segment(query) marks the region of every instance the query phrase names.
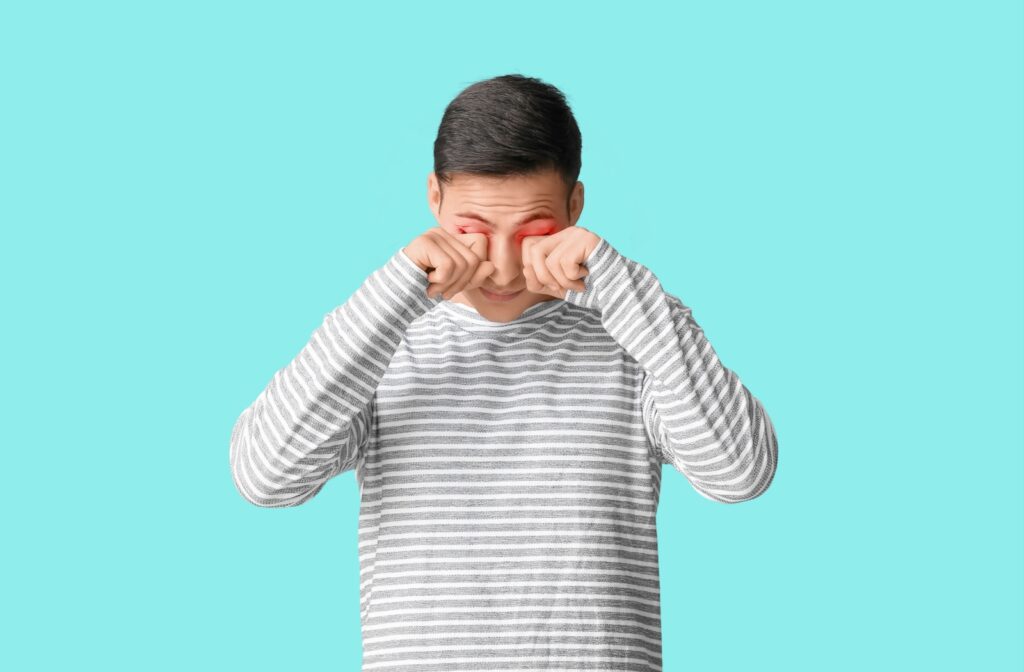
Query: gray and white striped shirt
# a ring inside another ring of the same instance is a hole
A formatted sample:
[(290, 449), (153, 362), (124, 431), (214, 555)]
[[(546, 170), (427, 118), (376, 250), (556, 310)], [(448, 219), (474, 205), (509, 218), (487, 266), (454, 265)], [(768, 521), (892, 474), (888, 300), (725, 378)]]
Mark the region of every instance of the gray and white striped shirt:
[(586, 260), (585, 290), (531, 306), (510, 323), (491, 322), (468, 305), (426, 297), (427, 275), (400, 249), (324, 320), (294, 360), (275, 374), (266, 388), (235, 422), (230, 441), (230, 464), (235, 485), (245, 500), (262, 507), (296, 506), (315, 496), (330, 478), (353, 469), (360, 489), (359, 541), (363, 671), (610, 670), (661, 670), (662, 657), (656, 516), (663, 463), (675, 466), (702, 496), (727, 504), (753, 499), (768, 489), (777, 465), (777, 443), (773, 425), (761, 404), (719, 359), (686, 305), (665, 291), (650, 269), (622, 255), (603, 238)]

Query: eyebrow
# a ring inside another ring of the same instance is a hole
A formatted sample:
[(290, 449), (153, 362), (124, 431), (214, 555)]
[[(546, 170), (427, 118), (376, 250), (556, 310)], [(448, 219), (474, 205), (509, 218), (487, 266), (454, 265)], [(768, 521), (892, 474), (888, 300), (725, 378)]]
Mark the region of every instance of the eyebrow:
[[(535, 219), (550, 219), (554, 217), (546, 211), (542, 212), (537, 212), (527, 216), (522, 220), (521, 220), (517, 226), (521, 226)], [(457, 216), (477, 220), (489, 226), (493, 226), (490, 222), (474, 212), (460, 212), (454, 214)]]

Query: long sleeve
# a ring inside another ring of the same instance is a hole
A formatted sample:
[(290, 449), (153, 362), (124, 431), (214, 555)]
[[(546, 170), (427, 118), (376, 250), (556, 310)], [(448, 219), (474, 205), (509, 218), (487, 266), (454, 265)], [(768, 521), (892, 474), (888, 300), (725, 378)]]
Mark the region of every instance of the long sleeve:
[(641, 396), (644, 423), (649, 437), (662, 455), (662, 464), (672, 464), (704, 498), (723, 503), (736, 503), (756, 498), (768, 488), (775, 474), (778, 450), (774, 428), (763, 406), (742, 383), (738, 376), (723, 365), (686, 305), (665, 291), (651, 270), (621, 254), (603, 238), (583, 263), (589, 270), (583, 291), (568, 290), (564, 300), (599, 312), (604, 329), (642, 366)]
[(267, 386), (235, 422), (230, 437), (230, 465), (234, 484), (245, 499), (260, 507), (286, 507), (299, 505), (315, 496), (331, 477), (355, 468), (371, 427), (374, 394), (410, 323), (438, 302), (437, 298), (426, 297), (427, 275), (400, 249), (381, 267), (374, 271), (344, 303), (325, 315), (322, 323), (313, 333), (309, 341), (291, 362), (275, 373)]

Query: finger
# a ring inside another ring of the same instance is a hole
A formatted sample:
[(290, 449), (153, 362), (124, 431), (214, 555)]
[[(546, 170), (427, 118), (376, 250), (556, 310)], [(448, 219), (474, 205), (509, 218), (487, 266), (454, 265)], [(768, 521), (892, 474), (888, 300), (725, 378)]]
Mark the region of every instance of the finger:
[(545, 264), (545, 259), (547, 255), (546, 242), (543, 237), (537, 236), (527, 236), (523, 241), (524, 269), (528, 264), (534, 273), (536, 280), (541, 286), (545, 285), (554, 286), (558, 284), (556, 279), (552, 276)]
[(493, 262), (486, 260), (480, 262), (475, 272), (468, 283), (460, 291), (467, 289), (473, 289), (482, 285), (485, 279), (494, 273), (495, 269)]
[(475, 233), (453, 234), (438, 226), (436, 233), (437, 237), (450, 243), (454, 249), (460, 250), (465, 258), (469, 259), (467, 252), (481, 259), (486, 258), (481, 253), (480, 248), (483, 243), (483, 250), (486, 251), (486, 238), (485, 234)]
[(428, 288), (428, 295), (432, 297), (439, 293), (446, 294), (448, 290), (461, 276), (468, 263), (452, 242), (447, 241), (443, 236), (433, 236), (429, 239), (434, 245), (427, 250), (428, 263), (435, 269), (427, 274), (427, 279), (432, 283)]
[(558, 289), (567, 288), (577, 288), (582, 284), (579, 280), (571, 279), (566, 273), (564, 266), (565, 260), (571, 260), (569, 250), (575, 246), (571, 240), (566, 239), (554, 247), (551, 252), (546, 258), (545, 265), (557, 282)]
[(555, 286), (559, 284), (557, 279), (553, 276), (547, 265), (548, 251), (538, 246), (532, 254), (532, 267), (539, 282), (544, 285)]
[(585, 276), (589, 274), (589, 270), (585, 267), (573, 261), (571, 255), (563, 255), (560, 262), (564, 273), (569, 280), (567, 287), (583, 293), (586, 289), (586, 285), (584, 280)]
[(564, 294), (560, 288), (554, 287), (540, 283), (536, 278), (535, 274), (530, 266), (524, 266), (524, 272), (527, 282), (527, 290), (534, 293), (545, 294), (555, 296), (559, 298), (563, 298)]
[(475, 257), (482, 261), (487, 260), (488, 254), (488, 240), (486, 234), (473, 232), (461, 234), (451, 234), (445, 231), (445, 235), (451, 239), (457, 241), (466, 247), (473, 253)]
[(583, 263), (589, 253), (585, 251), (578, 252), (579, 257), (566, 253), (560, 256), (560, 261), (564, 272), (567, 278), (581, 281), (589, 274), (589, 270)]
[(457, 273), (457, 267), (451, 253), (448, 252), (439, 244), (433, 253), (428, 253), (428, 257), (435, 266), (433, 271), (429, 272), (427, 277), (430, 282), (427, 289), (428, 296), (439, 300), (445, 298), (444, 294), (453, 283), (452, 279)]
[(525, 263), (523, 267), (523, 273), (526, 279), (527, 287), (528, 291), (538, 293), (542, 291), (542, 284), (538, 282), (534, 273), (531, 264)]
[[(494, 264), (487, 260), (487, 239), (485, 235), (480, 233), (468, 233), (452, 235), (455, 246), (463, 255), (467, 263), (467, 267), (459, 279), (450, 287), (450, 294), (453, 295), (468, 288), (473, 288), (494, 272)], [(481, 265), (485, 265), (482, 270)]]
[[(475, 283), (480, 264), (487, 258), (487, 237), (481, 233), (452, 234), (438, 226), (437, 236), (450, 246), (466, 262), (457, 278), (451, 280), (444, 288), (443, 297), (450, 298)], [(493, 264), (490, 269), (484, 277), (493, 273)]]
[(427, 298), (440, 300), (446, 278), (450, 275), (451, 271), (449, 256), (435, 240), (433, 236), (425, 236), (424, 251), (427, 267), (427, 274), (428, 284), (426, 290)]

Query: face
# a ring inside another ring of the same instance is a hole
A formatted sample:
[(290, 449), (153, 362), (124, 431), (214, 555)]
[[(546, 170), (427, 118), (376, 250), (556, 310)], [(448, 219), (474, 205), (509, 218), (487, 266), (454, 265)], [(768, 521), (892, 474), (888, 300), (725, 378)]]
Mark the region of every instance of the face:
[[(428, 177), (428, 202), (440, 227), (454, 235), (465, 233), (484, 233), (488, 241), (488, 259), (495, 264), (495, 271), (477, 288), (465, 290), (453, 296), (450, 300), (472, 306), (483, 316), (493, 321), (506, 322), (516, 318), (527, 308), (538, 303), (555, 299), (551, 295), (533, 293), (527, 290), (521, 255), (523, 237), (552, 235), (577, 222), (583, 206), (583, 183), (578, 181), (567, 200), (567, 188), (558, 173), (552, 170), (524, 176), (481, 176), (462, 173), (454, 175), (452, 181), (444, 187), (443, 200), (436, 175), (432, 171)], [(504, 298), (495, 294), (511, 294)]]

